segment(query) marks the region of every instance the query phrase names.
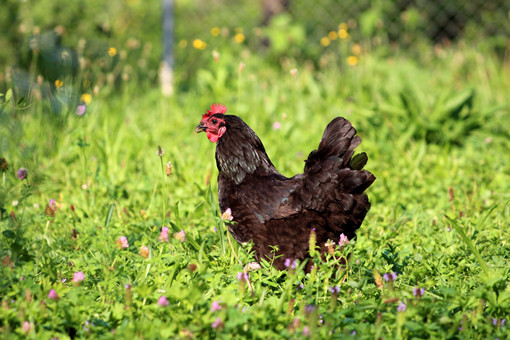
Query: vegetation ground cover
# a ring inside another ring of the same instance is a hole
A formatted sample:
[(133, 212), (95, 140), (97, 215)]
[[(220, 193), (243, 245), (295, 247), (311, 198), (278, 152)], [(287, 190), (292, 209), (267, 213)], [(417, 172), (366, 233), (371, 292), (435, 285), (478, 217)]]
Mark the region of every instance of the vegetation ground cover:
[[(199, 67), (195, 84), (178, 89), (173, 98), (163, 98), (157, 88), (128, 82), (117, 91), (110, 85), (69, 101), (75, 83), (55, 84), (51, 99), (37, 100), (35, 91), (24, 100), (6, 91), (0, 111), (2, 172), (0, 198), (1, 218), (0, 328), (5, 337), (56, 338), (200, 338), (204, 337), (295, 338), (505, 338), (510, 317), (509, 252), (510, 190), (509, 67), (508, 62), (463, 45), (447, 49), (430, 50), (417, 58), (396, 54), (382, 56), (367, 48), (353, 64), (333, 54), (325, 54), (318, 66), (287, 59), (277, 67), (265, 65), (262, 57), (247, 53), (221, 53)], [(217, 207), (214, 145), (192, 131), (211, 102), (221, 102), (247, 122), (261, 138), (273, 163), (286, 176), (302, 171), (307, 154), (317, 146), (326, 124), (338, 114), (350, 119), (364, 141), (360, 148), (370, 156), (366, 167), (378, 178), (368, 192), (373, 206), (356, 238), (323, 263), (315, 256), (315, 270), (307, 275), (298, 268), (280, 272), (263, 262), (262, 269), (244, 274), (245, 265), (254, 260), (247, 245), (239, 246), (228, 236)], [(348, 265), (339, 270), (334, 264), (341, 257), (349, 257)], [(171, 176), (167, 176), (167, 162), (172, 162)]]

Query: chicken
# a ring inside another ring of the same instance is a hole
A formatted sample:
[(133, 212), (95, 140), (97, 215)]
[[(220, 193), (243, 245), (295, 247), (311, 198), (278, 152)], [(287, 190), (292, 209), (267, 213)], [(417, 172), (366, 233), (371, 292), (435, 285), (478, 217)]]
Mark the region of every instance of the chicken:
[(350, 240), (354, 237), (370, 207), (368, 197), (364, 192), (375, 180), (374, 174), (362, 169), (368, 160), (367, 155), (362, 153), (352, 157), (354, 150), (362, 141), (348, 120), (338, 117), (331, 121), (326, 128), (317, 150), (312, 151), (305, 162), (304, 173), (288, 178), (279, 173), (269, 158), (261, 141), (252, 129), (239, 117), (226, 114), (227, 108), (220, 104), (213, 104), (204, 116), (196, 129), (196, 133), (205, 131), (209, 140), (216, 144), (216, 163), (219, 171), (218, 180), (218, 193), (220, 209), (222, 213), (230, 209), (233, 220), (228, 229), (238, 243), (253, 241), (253, 250), (258, 261), (265, 259), (281, 270), (288, 266), (289, 259), (303, 261), (309, 257), (309, 246), (311, 234), (315, 232), (316, 244), (323, 253), (328, 250), (327, 243), (338, 242), (342, 233)]

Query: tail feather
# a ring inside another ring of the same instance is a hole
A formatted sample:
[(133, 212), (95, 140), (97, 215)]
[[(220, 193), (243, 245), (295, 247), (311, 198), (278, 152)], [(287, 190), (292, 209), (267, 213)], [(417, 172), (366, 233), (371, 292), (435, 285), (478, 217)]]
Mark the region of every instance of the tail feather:
[(350, 161), (349, 165), (351, 169), (356, 170), (361, 170), (366, 164), (368, 160), (368, 157), (366, 153), (364, 152), (361, 153), (356, 155), (350, 160)]
[(337, 117), (329, 123), (325, 130), (320, 143), (318, 149), (311, 152), (308, 158), (305, 162), (305, 173), (313, 172), (312, 169), (318, 164), (331, 157), (337, 157), (342, 159), (343, 167), (349, 167), (356, 170), (361, 170), (366, 163), (368, 158), (365, 153), (358, 155), (351, 160), (354, 150), (361, 142), (361, 138), (356, 135), (356, 131), (349, 121), (342, 117)]

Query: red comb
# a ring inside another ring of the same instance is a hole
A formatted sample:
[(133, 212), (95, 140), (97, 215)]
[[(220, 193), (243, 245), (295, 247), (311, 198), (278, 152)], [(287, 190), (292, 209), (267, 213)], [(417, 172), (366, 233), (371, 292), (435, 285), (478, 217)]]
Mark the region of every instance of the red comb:
[(213, 104), (215, 103), (211, 104), (211, 109), (206, 111), (208, 112), (202, 116), (204, 117), (202, 118), (206, 118), (214, 114), (225, 114), (227, 111), (227, 107), (222, 104)]

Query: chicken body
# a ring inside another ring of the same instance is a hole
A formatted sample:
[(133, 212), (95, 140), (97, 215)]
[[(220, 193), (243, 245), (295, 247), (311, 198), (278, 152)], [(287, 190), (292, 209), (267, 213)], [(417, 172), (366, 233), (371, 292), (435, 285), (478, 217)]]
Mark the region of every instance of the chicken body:
[(304, 261), (309, 255), (309, 240), (313, 228), (316, 236), (316, 243), (323, 252), (327, 250), (326, 242), (331, 241), (337, 243), (342, 233), (350, 239), (354, 237), (370, 207), (369, 199), (364, 192), (376, 178), (369, 172), (362, 169), (368, 159), (365, 153), (352, 157), (354, 149), (362, 142), (347, 119), (336, 117), (327, 127), (317, 150), (313, 151), (305, 162), (304, 173), (288, 178), (280, 174), (271, 162), (265, 151), (263, 144), (253, 130), (238, 117), (217, 112), (213, 110), (205, 114), (196, 132), (206, 131), (210, 140), (217, 143), (216, 150), (216, 161), (219, 172), (218, 179), (218, 193), (220, 209), (222, 213), (230, 207), (234, 223), (229, 225), (229, 231), (238, 243), (253, 241), (253, 248), (257, 260), (266, 259), (279, 269), (284, 269), (286, 258)]

